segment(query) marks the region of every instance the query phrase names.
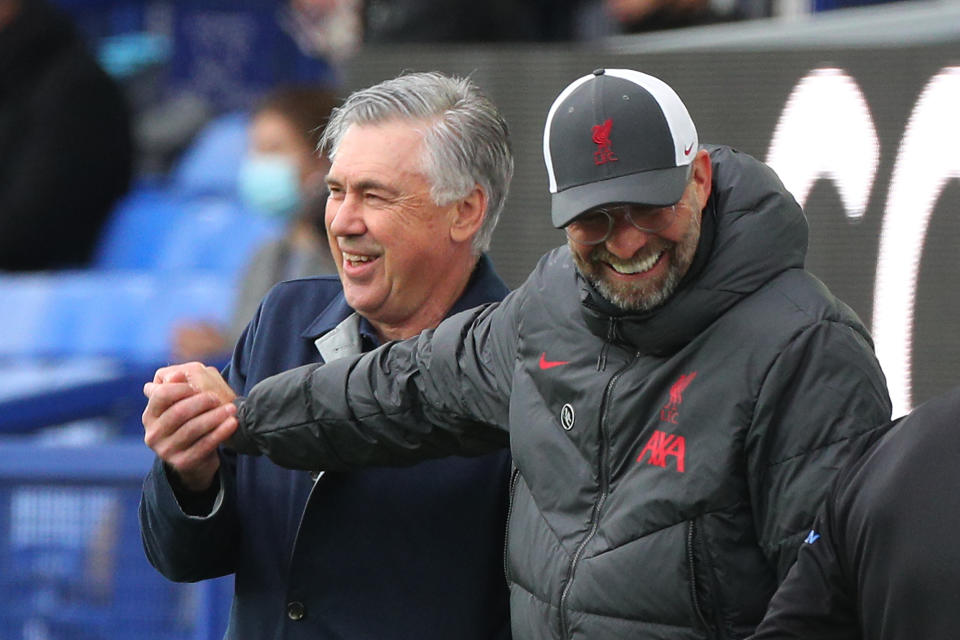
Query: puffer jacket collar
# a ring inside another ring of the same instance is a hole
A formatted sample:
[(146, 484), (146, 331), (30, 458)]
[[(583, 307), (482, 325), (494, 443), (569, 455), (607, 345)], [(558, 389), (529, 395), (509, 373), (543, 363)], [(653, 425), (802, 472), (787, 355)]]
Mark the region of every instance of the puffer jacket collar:
[(701, 237), (693, 265), (676, 293), (661, 307), (644, 314), (628, 314), (602, 298), (592, 286), (579, 276), (582, 314), (591, 332), (609, 341), (629, 346), (646, 355), (669, 355), (679, 350), (740, 300), (758, 289), (786, 269), (803, 267), (807, 247), (808, 227), (802, 210), (772, 171), (765, 165), (728, 147), (708, 146), (713, 166), (713, 182), (711, 196), (703, 212)]

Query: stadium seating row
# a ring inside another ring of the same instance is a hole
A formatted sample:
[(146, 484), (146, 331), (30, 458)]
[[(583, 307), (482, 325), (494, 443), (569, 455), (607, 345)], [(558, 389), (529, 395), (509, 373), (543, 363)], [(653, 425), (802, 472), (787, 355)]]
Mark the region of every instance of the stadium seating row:
[[(136, 513), (140, 482), (153, 457), (138, 433), (143, 400), (140, 388), (155, 367), (169, 362), (174, 325), (189, 318), (225, 322), (230, 314), (239, 275), (257, 246), (280, 231), (277, 226), (245, 210), (236, 198), (236, 174), (246, 146), (246, 116), (230, 113), (209, 125), (163, 183), (140, 184), (116, 206), (90, 269), (0, 276), (0, 437), (37, 431), (39, 427), (57, 424), (29, 439), (4, 438), (0, 451), (0, 640), (99, 640), (137, 638), (148, 640), (208, 640), (222, 636), (233, 581), (223, 580), (196, 586), (168, 583), (148, 565), (140, 544)], [(108, 475), (93, 478), (96, 468)]]
[(256, 247), (279, 232), (277, 224), (249, 212), (236, 199), (236, 172), (246, 144), (246, 117), (230, 113), (209, 125), (172, 173), (167, 185), (140, 185), (119, 203), (106, 227), (93, 266), (84, 270), (30, 274), (7, 274), (0, 277), (0, 308), (8, 311), (0, 316), (0, 362), (11, 359), (107, 356), (134, 362), (165, 361), (169, 356), (171, 330), (176, 323), (190, 318), (224, 322), (229, 316), (238, 279)]
[(15, 310), (0, 317), (0, 360), (37, 358), (58, 359), (77, 357), (106, 356), (133, 362), (166, 361), (170, 355), (170, 338), (173, 326), (184, 318), (205, 318), (215, 321), (226, 321), (233, 298), (233, 277), (197, 272), (171, 274), (143, 272), (74, 272), (63, 274), (0, 278), (0, 308)]

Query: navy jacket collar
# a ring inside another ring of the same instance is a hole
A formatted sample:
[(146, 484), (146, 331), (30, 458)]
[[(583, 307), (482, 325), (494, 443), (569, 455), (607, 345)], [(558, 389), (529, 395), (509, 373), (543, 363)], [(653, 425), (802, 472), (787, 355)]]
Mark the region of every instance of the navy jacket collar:
[[(497, 301), (503, 298), (509, 290), (494, 269), (491, 261), (486, 254), (482, 254), (477, 264), (464, 292), (449, 311), (447, 316), (490, 302)], [(345, 299), (344, 295), (341, 291), (301, 334), (301, 338), (313, 340), (328, 332), (354, 312)], [(360, 333), (365, 340), (369, 340), (378, 345), (379, 341), (375, 330), (366, 318), (360, 317)]]

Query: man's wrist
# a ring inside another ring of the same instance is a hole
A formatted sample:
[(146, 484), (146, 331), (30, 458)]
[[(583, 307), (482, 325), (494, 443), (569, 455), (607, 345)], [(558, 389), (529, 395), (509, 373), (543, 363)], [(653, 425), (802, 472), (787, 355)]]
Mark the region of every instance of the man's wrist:
[(211, 514), (220, 491), (219, 471), (215, 471), (211, 480), (206, 488), (200, 489), (192, 489), (184, 480), (178, 471), (165, 462), (163, 466), (169, 483), (173, 491), (175, 499), (183, 512), (191, 516), (205, 516)]

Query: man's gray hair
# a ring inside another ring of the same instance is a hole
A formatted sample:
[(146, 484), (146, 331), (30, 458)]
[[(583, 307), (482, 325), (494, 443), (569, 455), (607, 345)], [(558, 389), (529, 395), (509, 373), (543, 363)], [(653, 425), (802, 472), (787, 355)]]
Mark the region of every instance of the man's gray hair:
[(514, 166), (507, 125), (496, 107), (470, 79), (447, 76), (437, 72), (405, 74), (351, 94), (342, 105), (334, 110), (319, 142), (318, 150), (333, 160), (346, 130), (353, 124), (370, 125), (397, 119), (409, 119), (424, 124), (425, 155), (422, 167), (431, 185), (431, 196), (435, 204), (443, 206), (465, 197), (479, 184), (487, 195), (487, 208), (481, 228), (473, 239), (473, 250), (478, 254), (486, 250), (507, 196)]

